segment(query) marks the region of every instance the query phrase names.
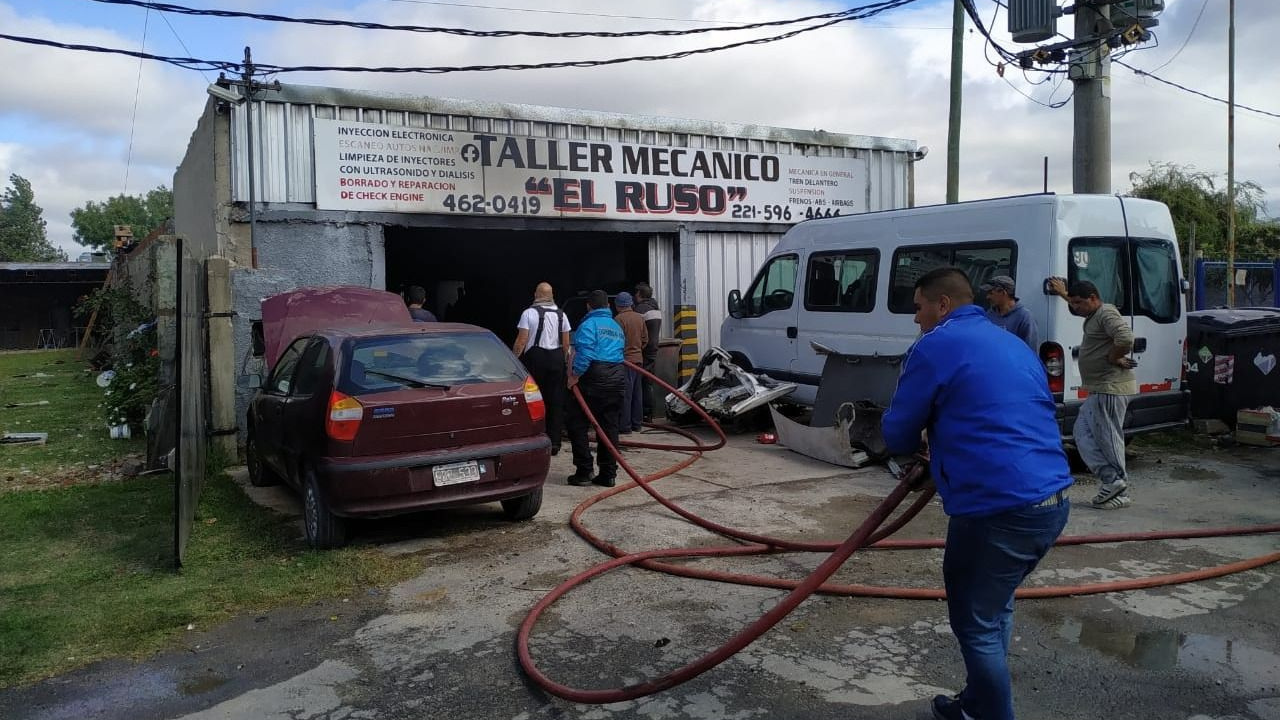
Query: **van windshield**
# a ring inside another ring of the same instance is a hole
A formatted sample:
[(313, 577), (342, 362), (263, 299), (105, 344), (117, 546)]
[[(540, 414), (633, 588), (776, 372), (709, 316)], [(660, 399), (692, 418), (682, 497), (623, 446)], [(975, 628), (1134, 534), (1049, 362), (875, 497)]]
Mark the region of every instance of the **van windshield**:
[(1179, 287), (1174, 245), (1166, 240), (1146, 238), (1089, 237), (1072, 239), (1069, 244), (1069, 284), (1079, 281), (1090, 281), (1097, 287), (1101, 301), (1115, 305), (1122, 314), (1148, 317), (1159, 323), (1173, 323), (1180, 317)]

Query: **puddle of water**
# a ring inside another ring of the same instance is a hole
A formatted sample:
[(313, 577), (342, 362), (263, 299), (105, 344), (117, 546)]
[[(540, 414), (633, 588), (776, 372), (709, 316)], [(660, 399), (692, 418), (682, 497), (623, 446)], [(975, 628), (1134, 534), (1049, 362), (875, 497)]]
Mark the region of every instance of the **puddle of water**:
[(206, 693), (216, 689), (226, 684), (228, 679), (220, 675), (212, 673), (208, 673), (184, 679), (179, 685), (178, 689), (181, 694), (187, 696), (197, 695)]
[(1237, 640), (1209, 635), (1162, 630), (1137, 632), (1119, 630), (1102, 625), (1084, 624), (1074, 619), (1065, 619), (1059, 630), (1060, 636), (1132, 666), (1146, 670), (1171, 670), (1178, 668), (1237, 685), (1246, 692), (1273, 692), (1280, 684), (1280, 655), (1256, 648)]

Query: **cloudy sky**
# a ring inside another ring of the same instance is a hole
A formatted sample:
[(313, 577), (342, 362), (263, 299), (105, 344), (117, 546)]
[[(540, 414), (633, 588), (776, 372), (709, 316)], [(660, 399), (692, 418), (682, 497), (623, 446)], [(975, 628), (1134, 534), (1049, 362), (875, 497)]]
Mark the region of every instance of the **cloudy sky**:
[[(288, 74), (277, 77), (286, 82), (760, 124), (912, 139), (932, 149), (917, 171), (917, 201), (922, 204), (944, 200), (951, 0), (921, 0), (871, 19), (807, 33), (789, 40), (680, 60), (599, 68), (440, 75)], [(31, 180), (53, 242), (76, 255), (68, 212), (87, 201), (169, 185), (205, 101), (210, 76), (153, 62), (0, 42), (0, 184), (13, 172)], [(607, 40), (475, 39), (314, 27), (168, 14), (86, 0), (0, 0), (0, 33), (208, 59), (239, 60), (249, 44), (257, 61), (281, 65), (456, 65), (602, 58), (688, 49), (771, 33), (730, 33), (666, 39)], [(851, 4), (803, 0), (651, 0), (640, 4), (613, 0), (369, 0), (365, 2), (272, 0), (170, 0), (186, 6), (403, 24), (460, 26), (478, 29), (607, 30), (686, 28), (786, 18), (843, 9)], [(984, 56), (983, 38), (970, 30), (966, 44), (960, 199), (1040, 191), (1043, 156), (1049, 156), (1049, 189), (1070, 192), (1072, 107), (1046, 107), (1069, 96), (1071, 87), (1041, 73), (1006, 72), (1002, 79)], [(1116, 68), (1112, 85), (1113, 191), (1127, 191), (1130, 173), (1164, 160), (1226, 174), (1227, 106)], [(1124, 62), (1213, 96), (1227, 96), (1227, 0), (1167, 0), (1154, 48), (1129, 53)], [(1280, 1), (1237, 1), (1237, 102), (1280, 114), (1280, 77), (1268, 49), (1280, 30)], [(1280, 216), (1280, 119), (1240, 110), (1236, 118), (1237, 177), (1259, 183), (1267, 193), (1270, 214)], [(1008, 45), (1005, 14), (992, 0), (975, 0), (985, 19), (996, 13), (996, 37)], [(1070, 33), (1070, 16), (1059, 27)]]

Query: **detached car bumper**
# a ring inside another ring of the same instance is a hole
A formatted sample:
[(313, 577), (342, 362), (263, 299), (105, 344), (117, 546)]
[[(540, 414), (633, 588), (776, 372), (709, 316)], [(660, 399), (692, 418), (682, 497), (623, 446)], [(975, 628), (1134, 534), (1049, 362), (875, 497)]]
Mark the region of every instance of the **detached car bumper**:
[[(550, 465), (550, 439), (544, 434), (523, 439), (428, 452), (353, 458), (319, 458), (315, 468), (318, 481), (332, 512), (338, 516), (376, 518), (411, 512), (493, 502), (526, 495), (543, 487)], [(478, 480), (437, 486), (433, 469), (440, 466), (475, 461), (481, 474)]]
[[(1144, 393), (1131, 397), (1127, 410), (1124, 426), (1125, 436), (1131, 436), (1166, 429), (1185, 426), (1189, 418), (1189, 392), (1185, 390)], [(1056, 415), (1062, 436), (1067, 441), (1073, 440), (1074, 425), (1083, 401), (1067, 403), (1058, 403)]]

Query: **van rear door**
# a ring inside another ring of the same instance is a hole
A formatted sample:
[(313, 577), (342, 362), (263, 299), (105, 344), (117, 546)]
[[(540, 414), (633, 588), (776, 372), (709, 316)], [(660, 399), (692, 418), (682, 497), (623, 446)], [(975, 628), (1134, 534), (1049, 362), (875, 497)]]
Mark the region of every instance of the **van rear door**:
[(1149, 237), (1077, 237), (1069, 241), (1069, 282), (1087, 280), (1097, 286), (1102, 300), (1116, 306), (1129, 321), (1135, 337), (1135, 349), (1132, 355), (1139, 364), (1135, 371), (1141, 393), (1168, 391), (1180, 389), (1185, 324), (1176, 245), (1171, 238)]

